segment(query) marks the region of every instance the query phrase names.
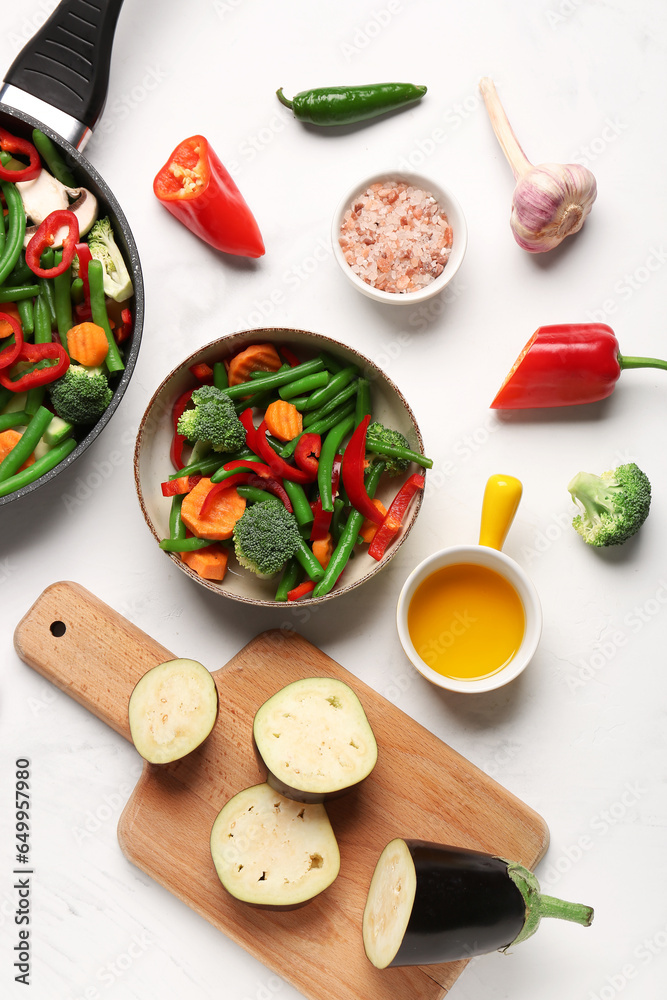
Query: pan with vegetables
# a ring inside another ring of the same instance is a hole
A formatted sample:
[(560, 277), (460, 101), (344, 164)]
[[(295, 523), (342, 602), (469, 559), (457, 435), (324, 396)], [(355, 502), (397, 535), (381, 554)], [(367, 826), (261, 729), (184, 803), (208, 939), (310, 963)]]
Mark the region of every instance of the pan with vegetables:
[(104, 108), (114, 31), (123, 0), (105, 0), (93, 6), (81, 0), (64, 0), (14, 60), (0, 92), (0, 183), (7, 212), (0, 239), (0, 506), (33, 491), (72, 464), (103, 430), (124, 395), (135, 365), (142, 332), (144, 299), (142, 275), (136, 245), (125, 216), (108, 186), (81, 152)]

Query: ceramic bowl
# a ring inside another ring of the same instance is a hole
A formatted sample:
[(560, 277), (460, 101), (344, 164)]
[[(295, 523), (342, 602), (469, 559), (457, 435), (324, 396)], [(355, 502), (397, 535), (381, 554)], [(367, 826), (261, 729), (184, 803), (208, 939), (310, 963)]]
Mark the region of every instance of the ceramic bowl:
[[(199, 362), (213, 363), (232, 356), (254, 343), (268, 342), (289, 346), (303, 361), (325, 351), (349, 364), (354, 362), (371, 382), (373, 418), (403, 433), (413, 450), (423, 452), (422, 437), (413, 413), (398, 388), (373, 362), (344, 344), (315, 333), (297, 330), (270, 328), (250, 330), (223, 337), (194, 352), (167, 376), (155, 392), (142, 419), (136, 441), (134, 467), (137, 494), (145, 520), (157, 543), (169, 535), (170, 500), (163, 497), (160, 484), (173, 472), (169, 456), (172, 433), (171, 411), (175, 399), (195, 384), (189, 368)], [(279, 576), (263, 581), (238, 565), (232, 552), (225, 578), (221, 583), (204, 580), (182, 562), (177, 554), (163, 553), (184, 573), (200, 585), (219, 595), (251, 604), (281, 607), (273, 600)], [(398, 536), (381, 562), (372, 559), (365, 550), (357, 548), (355, 558), (349, 561), (340, 584), (326, 596), (302, 600), (298, 604), (315, 605), (348, 593), (368, 580), (387, 564), (405, 540), (420, 510), (421, 494), (414, 503)], [(404, 477), (383, 477), (377, 495), (387, 505), (414, 468), (410, 468)]]
[[(432, 179), (412, 172), (385, 170), (357, 183), (341, 198), (333, 218), (331, 238), (334, 256), (347, 280), (363, 294), (378, 302), (395, 305), (415, 305), (438, 294), (453, 280), (463, 260), (467, 244), (467, 226), (463, 212), (456, 198), (448, 188)], [(427, 285), (414, 292), (396, 293), (377, 289), (366, 282), (353, 271), (347, 262), (339, 243), (340, 229), (344, 215), (355, 199), (374, 183), (385, 180), (402, 181), (427, 191), (436, 199), (445, 212), (453, 231), (453, 241), (449, 259), (441, 274)]]

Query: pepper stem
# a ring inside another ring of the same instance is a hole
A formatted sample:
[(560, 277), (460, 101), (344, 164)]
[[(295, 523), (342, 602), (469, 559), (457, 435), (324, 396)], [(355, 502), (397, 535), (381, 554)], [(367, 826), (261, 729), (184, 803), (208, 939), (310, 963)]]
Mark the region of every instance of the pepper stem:
[(511, 166), (516, 180), (518, 180), (533, 168), (517, 139), (498, 96), (494, 83), (489, 77), (485, 77), (480, 80), (479, 87), (495, 134), (506, 158)]
[(526, 918), (521, 931), (508, 947), (518, 944), (535, 933), (542, 918), (547, 917), (562, 919), (577, 923), (585, 927), (590, 926), (594, 913), (592, 908), (583, 904), (570, 902), (546, 895), (541, 894), (538, 880), (532, 872), (517, 863), (507, 862), (508, 874), (522, 894), (526, 908)]
[(619, 355), (618, 359), (621, 369), (640, 368), (657, 368), (667, 370), (667, 361), (653, 358), (636, 357)]
[(282, 88), (280, 88), (276, 91), (276, 95), (281, 103), (286, 107), (293, 109), (293, 102), (288, 99), (284, 96)]

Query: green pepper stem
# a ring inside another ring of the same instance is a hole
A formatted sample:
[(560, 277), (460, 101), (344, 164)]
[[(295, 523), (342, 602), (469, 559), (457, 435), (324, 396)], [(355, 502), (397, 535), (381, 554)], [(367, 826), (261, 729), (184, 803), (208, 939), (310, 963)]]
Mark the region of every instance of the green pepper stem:
[(541, 894), (538, 880), (534, 874), (519, 864), (506, 861), (508, 874), (523, 896), (526, 909), (525, 922), (520, 932), (508, 947), (518, 944), (535, 933), (543, 916), (562, 919), (577, 923), (583, 926), (590, 926), (594, 913), (592, 908), (583, 904), (569, 902), (553, 897)]
[(657, 368), (667, 370), (667, 361), (653, 358), (636, 357), (619, 355), (618, 359), (621, 369), (632, 368)]
[(280, 88), (276, 91), (276, 95), (281, 103), (286, 107), (293, 109), (293, 102), (289, 100), (284, 96), (282, 88)]

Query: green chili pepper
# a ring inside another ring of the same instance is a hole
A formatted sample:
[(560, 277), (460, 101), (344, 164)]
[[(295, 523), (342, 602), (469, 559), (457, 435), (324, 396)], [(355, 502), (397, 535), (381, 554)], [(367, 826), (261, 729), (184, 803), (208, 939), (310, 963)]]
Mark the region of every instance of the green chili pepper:
[(26, 468), (0, 483), (0, 498), (24, 488), (61, 463), (76, 446), (78, 442), (73, 438), (69, 438), (50, 450), (42, 457)]
[(77, 187), (76, 179), (65, 163), (60, 152), (50, 138), (45, 134), (39, 130), (35, 129), (32, 133), (33, 144), (46, 164), (52, 175), (59, 181), (67, 187)]
[(300, 581), (302, 574), (302, 567), (296, 558), (292, 558), (287, 561), (280, 582), (276, 591), (275, 600), (283, 602), (287, 601), (288, 592), (292, 590)]
[(291, 101), (285, 98), (281, 87), (276, 93), (279, 100), (283, 105), (293, 110), (295, 116), (299, 121), (322, 126), (346, 125), (369, 119), (419, 101), (427, 91), (426, 87), (403, 83), (384, 83), (380, 84), (356, 86), (321, 88), (301, 92), (295, 95)]

